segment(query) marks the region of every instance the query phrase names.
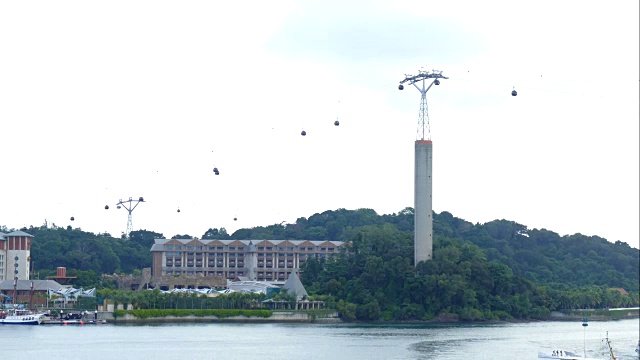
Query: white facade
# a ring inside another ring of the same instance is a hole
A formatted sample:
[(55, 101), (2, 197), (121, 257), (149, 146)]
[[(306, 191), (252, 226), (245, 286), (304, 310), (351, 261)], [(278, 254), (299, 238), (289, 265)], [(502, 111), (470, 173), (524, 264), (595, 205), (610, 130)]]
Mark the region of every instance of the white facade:
[(33, 236), (21, 231), (15, 231), (7, 234), (0, 233), (0, 281), (17, 279), (20, 280), (30, 280), (30, 248)]

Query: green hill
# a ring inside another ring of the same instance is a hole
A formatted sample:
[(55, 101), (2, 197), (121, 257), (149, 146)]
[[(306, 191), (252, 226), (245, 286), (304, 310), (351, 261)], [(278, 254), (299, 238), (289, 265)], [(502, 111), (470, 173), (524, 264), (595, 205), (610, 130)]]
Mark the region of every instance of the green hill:
[[(281, 239), (338, 240), (347, 242), (349, 250), (333, 259), (318, 259), (305, 262), (301, 278), (311, 295), (323, 299), (336, 306), (344, 318), (368, 320), (381, 319), (427, 319), (438, 317), (471, 320), (505, 318), (542, 318), (555, 309), (638, 306), (638, 289), (640, 281), (640, 251), (622, 242), (611, 243), (603, 238), (578, 234), (562, 236), (544, 229), (534, 229), (506, 220), (498, 220), (483, 224), (472, 224), (445, 212), (434, 214), (434, 260), (413, 266), (413, 209), (406, 208), (396, 214), (379, 215), (370, 209), (324, 211), (305, 218), (299, 218), (294, 224), (277, 224), (244, 229), (228, 234), (225, 229), (210, 228), (202, 235), (202, 239)], [(132, 273), (151, 266), (150, 246), (161, 234), (145, 230), (131, 232), (130, 239), (114, 238), (107, 234), (94, 234), (77, 229), (40, 226), (20, 229), (34, 236), (31, 250), (35, 274), (41, 278), (54, 274), (57, 266), (65, 266), (69, 276), (77, 276), (79, 285), (101, 287), (99, 274)], [(625, 288), (630, 295), (623, 295), (608, 288)], [(190, 235), (174, 235), (183, 238)]]

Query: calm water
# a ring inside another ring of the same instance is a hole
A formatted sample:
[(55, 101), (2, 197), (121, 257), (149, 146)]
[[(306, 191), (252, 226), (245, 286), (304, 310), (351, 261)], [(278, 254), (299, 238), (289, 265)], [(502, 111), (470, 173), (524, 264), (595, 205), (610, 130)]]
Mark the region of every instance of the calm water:
[(604, 358), (606, 348), (602, 340), (608, 331), (617, 359), (638, 359), (634, 350), (640, 335), (640, 323), (638, 319), (604, 322), (591, 322), (585, 330), (579, 322), (540, 322), (520, 324), (471, 325), (436, 325), (288, 324), (192, 324), (144, 326), (140, 325), (58, 326), (0, 326), (0, 359), (152, 359), (156, 360), (167, 359), (333, 359), (536, 359), (538, 351), (560, 348), (582, 354), (585, 337), (587, 356)]

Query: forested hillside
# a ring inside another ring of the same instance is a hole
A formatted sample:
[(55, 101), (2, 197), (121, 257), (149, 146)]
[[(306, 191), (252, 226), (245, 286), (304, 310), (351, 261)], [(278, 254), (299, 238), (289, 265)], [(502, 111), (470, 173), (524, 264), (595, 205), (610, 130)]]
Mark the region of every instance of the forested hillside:
[[(529, 229), (524, 225), (505, 220), (498, 220), (483, 224), (473, 224), (444, 212), (434, 215), (434, 259), (417, 267), (413, 266), (413, 209), (407, 208), (396, 214), (379, 215), (370, 209), (324, 211), (305, 218), (299, 218), (295, 223), (255, 227), (228, 234), (225, 229), (211, 228), (202, 235), (202, 239), (280, 239), (339, 240), (349, 243), (349, 251), (330, 261), (308, 261), (303, 271), (302, 280), (310, 292), (335, 302), (344, 316), (362, 319), (388, 318), (403, 319), (428, 318), (435, 316), (452, 316), (464, 319), (487, 319), (499, 317), (540, 317), (554, 309), (581, 307), (585, 308), (638, 305), (640, 251), (621, 242), (611, 243), (602, 238), (581, 235), (561, 236), (546, 229)], [(85, 286), (100, 286), (100, 273), (132, 273), (151, 265), (150, 248), (154, 239), (164, 235), (147, 230), (133, 231), (129, 239), (115, 238), (105, 234), (94, 234), (77, 229), (40, 226), (20, 229), (33, 235), (32, 254), (34, 273), (41, 278), (54, 274), (56, 266), (66, 266), (69, 276), (79, 276), (78, 283)], [(624, 296), (607, 288), (625, 288), (632, 296)], [(172, 237), (191, 238), (186, 234)], [(3, 233), (12, 229), (2, 228)]]

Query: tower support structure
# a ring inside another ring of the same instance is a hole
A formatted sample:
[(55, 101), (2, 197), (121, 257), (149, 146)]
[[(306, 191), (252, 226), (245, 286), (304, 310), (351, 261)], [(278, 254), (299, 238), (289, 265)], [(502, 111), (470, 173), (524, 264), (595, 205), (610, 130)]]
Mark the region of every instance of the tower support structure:
[(430, 127), (426, 94), (433, 85), (440, 85), (440, 79), (447, 79), (441, 72), (436, 70), (428, 71), (420, 70), (418, 75), (406, 75), (398, 87), (400, 91), (404, 89), (404, 84), (414, 85), (421, 94), (421, 98), (417, 132), (415, 144), (414, 193), (414, 265), (417, 266), (419, 262), (431, 260), (433, 256), (433, 210), (432, 206), (433, 158), (433, 144), (431, 140)]
[(432, 169), (433, 147), (431, 140), (415, 140), (415, 162), (414, 185), (414, 264), (432, 259), (433, 240), (432, 197)]
[(129, 238), (130, 232), (133, 231), (132, 220), (132, 211), (137, 207), (139, 203), (144, 202), (144, 197), (139, 197), (136, 201), (130, 197), (129, 199), (124, 201), (121, 198), (116, 205), (119, 210), (123, 206), (128, 212), (128, 218), (126, 232), (125, 234), (127, 238)]

